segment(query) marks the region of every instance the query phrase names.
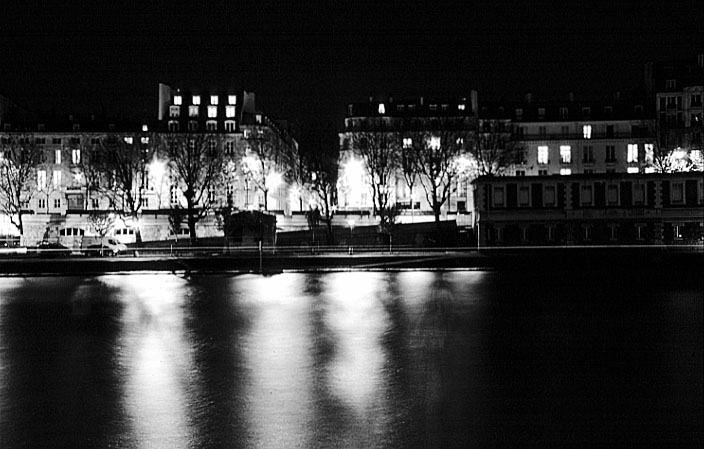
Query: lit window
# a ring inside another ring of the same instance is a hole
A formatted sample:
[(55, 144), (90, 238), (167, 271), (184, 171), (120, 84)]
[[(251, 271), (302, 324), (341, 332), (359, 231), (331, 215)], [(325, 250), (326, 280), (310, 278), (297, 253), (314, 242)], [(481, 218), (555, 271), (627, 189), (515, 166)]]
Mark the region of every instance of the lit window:
[(591, 139), (592, 133), (592, 126), (590, 125), (584, 125), (583, 128), (583, 138), (586, 139)]
[(147, 144), (149, 143), (149, 137), (145, 136), (143, 137), (141, 137), (140, 140), (141, 143), (146, 145)]
[(381, 114), (385, 114), (385, 105), (382, 103), (381, 102), (378, 106), (378, 113)]
[(437, 150), (440, 149), (440, 137), (432, 136), (431, 135), (429, 147), (433, 150)]
[(57, 164), (61, 164), (62, 162), (62, 157), (61, 150), (55, 150), (55, 163)]
[(61, 185), (62, 173), (60, 170), (55, 170), (53, 173), (52, 184), (54, 189), (58, 189)]
[(199, 105), (201, 104), (201, 100), (199, 95), (196, 95), (192, 96), (192, 104), (195, 105)]
[(206, 122), (206, 130), (209, 131), (217, 131), (217, 121), (210, 121), (210, 120)]
[(199, 113), (199, 107), (197, 106), (192, 106), (189, 106), (189, 117), (198, 117)]
[(211, 118), (216, 118), (217, 116), (217, 106), (208, 106), (208, 111), (207, 109), (208, 117)]
[(571, 146), (567, 145), (562, 145), (564, 146), (560, 146), (560, 151), (561, 163), (566, 164), (572, 163), (571, 162)]
[(646, 163), (652, 163), (654, 159), (654, 145), (652, 144), (645, 144), (644, 146)]
[(72, 163), (75, 164), (80, 164), (81, 160), (81, 153), (80, 149), (73, 149), (72, 152)]
[(37, 173), (37, 182), (39, 190), (43, 190), (45, 188), (46, 184), (46, 171), (44, 170), (38, 170)]
[(219, 99), (217, 95), (211, 95), (210, 97), (210, 101), (211, 105), (218, 105)]
[(464, 111), (465, 109), (465, 104), (458, 104), (458, 110)]
[(236, 102), (237, 98), (236, 95), (228, 95), (228, 104), (232, 105), (236, 105), (237, 101)]
[(538, 146), (538, 163), (541, 164), (547, 164), (549, 163), (548, 156), (548, 146)]
[(627, 173), (632, 174), (639, 173), (639, 168), (637, 167), (628, 167), (627, 169)]
[(403, 138), (403, 148), (410, 148), (412, 145), (412, 139), (410, 138)]
[(128, 144), (133, 144), (133, 138), (131, 137), (124, 137), (124, 142)]
[(627, 162), (630, 163), (637, 162), (638, 160), (638, 145), (636, 144), (628, 144), (627, 157)]
[(236, 126), (235, 121), (225, 121), (225, 131), (230, 133), (235, 132), (235, 130)]
[(567, 168), (561, 168), (560, 171), (560, 175), (571, 175), (571, 169)]
[(182, 97), (180, 95), (176, 95), (175, 97), (174, 95), (174, 105), (181, 105), (182, 103)]
[(228, 118), (232, 118), (235, 117), (235, 106), (226, 106), (226, 110), (225, 110), (227, 119)]

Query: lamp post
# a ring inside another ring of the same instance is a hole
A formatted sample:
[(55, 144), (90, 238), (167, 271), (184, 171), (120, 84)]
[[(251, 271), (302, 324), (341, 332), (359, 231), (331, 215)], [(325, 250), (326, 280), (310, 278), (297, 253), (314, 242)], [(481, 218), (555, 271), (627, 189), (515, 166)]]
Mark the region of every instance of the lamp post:
[(355, 224), (355, 220), (350, 218), (347, 222), (350, 230), (350, 243), (348, 251), (348, 254), (351, 255), (353, 254), (353, 231)]

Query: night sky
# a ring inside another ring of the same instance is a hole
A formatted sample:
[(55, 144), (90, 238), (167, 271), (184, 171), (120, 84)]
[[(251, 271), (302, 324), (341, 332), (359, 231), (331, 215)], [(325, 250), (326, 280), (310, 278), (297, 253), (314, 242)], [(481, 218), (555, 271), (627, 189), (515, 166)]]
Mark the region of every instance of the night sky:
[(691, 58), (704, 50), (704, 2), (700, 0), (627, 2), (609, 1), (411, 1), (326, 1), (130, 2), (63, 1), (48, 7), (44, 1), (6, 1), (0, 14), (0, 93), (33, 109), (54, 109), (60, 112), (102, 112), (155, 117), (158, 81), (177, 86), (228, 87), (256, 91), (258, 103), (269, 114), (304, 124), (312, 120), (333, 119), (340, 124), (347, 102), (363, 101), (369, 96), (459, 96), (477, 88), (481, 98), (517, 97), (528, 91), (540, 96), (628, 91), (643, 80), (643, 63), (652, 59)]

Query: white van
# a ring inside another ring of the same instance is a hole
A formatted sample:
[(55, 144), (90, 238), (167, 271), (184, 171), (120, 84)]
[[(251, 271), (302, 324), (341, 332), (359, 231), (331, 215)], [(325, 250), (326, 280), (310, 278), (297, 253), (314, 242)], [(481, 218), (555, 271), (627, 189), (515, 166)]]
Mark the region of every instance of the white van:
[(81, 249), (84, 254), (91, 256), (115, 256), (122, 252), (127, 251), (128, 247), (113, 237), (104, 237), (101, 242), (100, 237), (94, 236), (86, 236), (83, 240)]

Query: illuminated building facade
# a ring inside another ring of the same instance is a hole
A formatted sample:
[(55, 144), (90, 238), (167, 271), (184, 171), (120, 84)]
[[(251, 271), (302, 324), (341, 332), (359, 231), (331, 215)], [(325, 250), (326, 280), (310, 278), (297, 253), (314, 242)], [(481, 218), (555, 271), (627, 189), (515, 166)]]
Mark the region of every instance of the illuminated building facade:
[[(425, 139), (430, 146), (443, 135), (455, 133), (469, 141), (477, 126), (477, 93), (473, 90), (469, 97), (449, 99), (423, 98), (396, 100), (392, 97), (385, 100), (370, 98), (368, 102), (348, 104), (344, 131), (339, 134), (341, 149), (338, 189), (338, 210), (345, 212), (358, 211), (367, 213), (373, 208), (372, 191), (369, 182), (369, 175), (362, 158), (355, 152), (354, 139), (369, 132), (381, 136), (395, 149), (395, 155), (390, 159), (394, 165), (388, 184), (390, 204), (400, 209), (399, 221), (414, 221), (432, 220), (431, 206), (423, 189), (419, 173), (410, 176), (415, 180), (411, 188), (408, 181), (409, 173), (404, 173), (401, 152), (418, 144), (414, 139)], [(472, 209), (468, 175), (456, 176), (452, 183), (450, 197), (443, 207), (443, 217), (451, 216), (461, 222)]]
[(480, 116), (496, 116), (510, 121), (516, 143), (523, 149), (524, 159), (513, 166), (510, 173), (520, 176), (536, 176), (613, 173), (643, 173), (652, 162), (653, 143), (652, 122), (652, 111), (644, 101), (634, 103), (621, 100), (616, 95), (611, 101), (589, 102), (579, 102), (571, 95), (563, 101), (535, 101), (528, 94), (525, 102), (488, 105), (482, 105)]
[(554, 245), (679, 244), (701, 245), (704, 240), (704, 181), (698, 172), (663, 174), (583, 174), (564, 176), (481, 177), (475, 180), (476, 229), (480, 246)]
[[(140, 173), (135, 173), (133, 190), (139, 193), (139, 219), (137, 223), (127, 218), (116, 220), (112, 234), (127, 243), (135, 240), (134, 226), (138, 226), (143, 240), (160, 240), (187, 236), (187, 225), (184, 220), (179, 231), (174, 232), (169, 224), (169, 213), (174, 207), (185, 207), (183, 196), (164, 150), (159, 145), (175, 134), (207, 136), (223, 154), (223, 171), (207, 194), (209, 214), (197, 224), (198, 236), (222, 235), (217, 215), (222, 209), (237, 210), (265, 209), (270, 213), (282, 216), (290, 215), (292, 199), (289, 190), (295, 179), (295, 168), (298, 163), (297, 143), (282, 127), (255, 109), (253, 94), (210, 93), (201, 95), (201, 104), (193, 105), (195, 94), (184, 94), (160, 84), (158, 120), (137, 122), (109, 120), (95, 116), (58, 118), (5, 116), (0, 126), (0, 163), (9, 163), (4, 156), (13, 146), (31, 147), (41, 154), (33, 168), (22, 199), (23, 241), (30, 245), (47, 237), (67, 240), (71, 237), (92, 234), (90, 212), (121, 210), (115, 199), (103, 193), (111, 181), (111, 173), (89, 175), (93, 170), (90, 161), (95, 160), (108, 142), (139, 146), (142, 156)], [(0, 235), (16, 235), (17, 230), (5, 213), (0, 215)], [(102, 185), (88, 188), (94, 182)]]

